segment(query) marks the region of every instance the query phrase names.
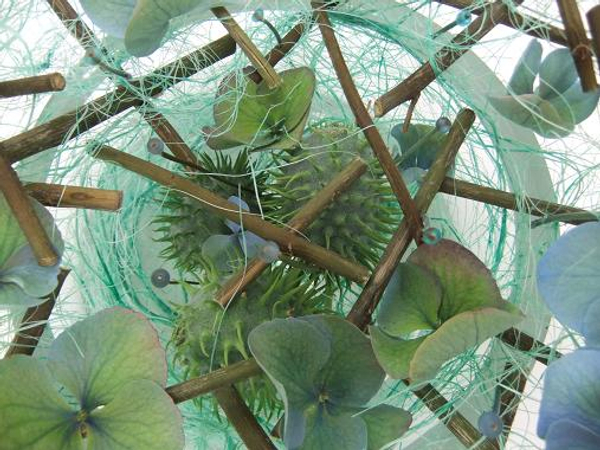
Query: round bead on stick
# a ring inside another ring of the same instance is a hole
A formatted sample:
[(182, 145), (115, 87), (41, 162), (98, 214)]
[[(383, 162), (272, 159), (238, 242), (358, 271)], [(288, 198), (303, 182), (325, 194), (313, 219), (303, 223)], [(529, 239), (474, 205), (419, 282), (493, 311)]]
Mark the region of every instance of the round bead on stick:
[(269, 20), (265, 18), (264, 11), (262, 8), (257, 8), (252, 15), (252, 19), (256, 22), (262, 23), (268, 27), (275, 37), (279, 45), (281, 45), (283, 41), (281, 36), (275, 27)]
[(468, 26), (472, 19), (472, 15), (470, 10), (463, 9), (459, 11), (454, 21), (443, 27), (434, 33), (432, 36), (434, 39), (444, 33), (449, 31), (457, 26), (464, 27)]
[(149, 153), (156, 155), (161, 155), (164, 149), (164, 143), (158, 138), (154, 137), (150, 139), (149, 139), (147, 143), (147, 149)]
[(483, 435), (489, 439), (495, 440), (502, 434), (503, 428), (503, 424), (502, 420), (497, 412), (493, 411), (487, 411), (480, 416), (478, 420), (478, 428), (482, 435)]
[(442, 238), (442, 231), (435, 227), (427, 227), (423, 232), (422, 240), (424, 244), (430, 245), (434, 245), (440, 242)]
[(170, 273), (165, 269), (161, 268), (154, 271), (151, 276), (151, 282), (155, 288), (163, 288), (169, 285), (171, 280)]
[(436, 122), (435, 126), (438, 131), (444, 134), (447, 134), (450, 130), (452, 124), (449, 118), (442, 116)]

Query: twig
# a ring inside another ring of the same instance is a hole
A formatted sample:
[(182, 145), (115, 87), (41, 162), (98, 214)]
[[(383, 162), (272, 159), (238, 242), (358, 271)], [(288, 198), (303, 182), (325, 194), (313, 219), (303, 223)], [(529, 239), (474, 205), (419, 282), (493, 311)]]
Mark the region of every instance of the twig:
[(409, 105), (404, 121), (403, 125), (402, 130), (403, 133), (407, 133), (409, 129), (410, 123), (419, 98), (420, 97), (420, 93), (419, 93), (412, 99)]
[(6, 159), (0, 154), (0, 190), (3, 194), (26, 238), (30, 245), (38, 263), (41, 266), (53, 266), (58, 264), (59, 258), (41, 222), (34, 209), (30, 199), (25, 192), (23, 187), (16, 173)]
[(12, 163), (22, 160), (75, 138), (86, 131), (132, 107), (142, 105), (145, 97), (155, 96), (176, 84), (187, 79), (197, 72), (233, 54), (236, 48), (235, 43), (230, 36), (225, 36), (212, 43), (137, 80), (131, 82), (127, 88), (121, 87), (71, 112), (56, 118), (4, 141), (0, 142), (0, 152)]
[(205, 207), (213, 212), (237, 223), (241, 222), (246, 229), (265, 239), (274, 241), (278, 244), (282, 251), (302, 258), (324, 269), (329, 270), (359, 283), (365, 282), (369, 275), (368, 269), (343, 258), (338, 254), (311, 243), (300, 237), (247, 212), (241, 212), (225, 199), (197, 185), (192, 181), (153, 164), (107, 146), (102, 146), (94, 156), (100, 159), (113, 162), (131, 171), (135, 172), (164, 186), (175, 189), (203, 203)]
[(460, 197), (477, 201), (511, 210), (523, 212), (536, 216), (544, 217), (548, 215), (555, 216), (557, 220), (564, 221), (565, 223), (578, 224), (586, 222), (599, 220), (597, 216), (590, 212), (577, 208), (546, 201), (535, 198), (522, 196), (520, 197), (511, 193), (482, 186), (475, 184), (446, 177), (443, 182), (440, 188), (440, 192)]
[(265, 81), (268, 87), (272, 89), (279, 87), (283, 82), (282, 78), (275, 71), (273, 67), (265, 58), (260, 51), (227, 10), (225, 7), (215, 7), (210, 9), (215, 16), (219, 19), (230, 35), (236, 42), (249, 59), (258, 72)]
[(28, 308), (24, 315), (18, 330), (13, 339), (4, 357), (7, 358), (18, 354), (32, 356), (41, 337), (54, 307), (63, 285), (70, 272), (68, 269), (61, 269), (58, 276), (58, 284), (53, 293), (50, 294), (45, 302), (36, 306)]
[(271, 441), (243, 400), (238, 392), (232, 385), (214, 391), (214, 395), (224, 412), (246, 446), (250, 450), (276, 450), (277, 448)]
[(592, 36), (592, 40), (597, 62), (600, 66), (600, 4), (590, 9), (587, 14), (587, 19)]
[[(346, 318), (363, 330), (370, 322), (371, 316), (400, 259), (408, 247), (410, 240), (410, 236), (407, 221), (403, 220), (388, 245), (377, 267)], [(424, 213), (430, 205), (455, 157), (475, 118), (474, 112), (468, 109), (462, 109), (458, 114), (445, 141), (444, 147), (429, 170), (421, 187), (414, 200), (418, 210)]]
[[(338, 196), (347, 189), (366, 171), (367, 167), (366, 163), (359, 158), (357, 158), (352, 162), (299, 210), (287, 224), (287, 228), (297, 232), (303, 231), (313, 222), (328, 205), (335, 201)], [(246, 267), (228, 280), (215, 295), (215, 300), (225, 307), (229, 302), (233, 300), (237, 293), (243, 292), (247, 286), (257, 278), (269, 265), (260, 258), (256, 257), (248, 263)]]
[(261, 374), (262, 370), (253, 358), (241, 362), (229, 365), (226, 367), (213, 371), (208, 374), (201, 377), (195, 378), (167, 387), (166, 392), (172, 398), (175, 403), (181, 403), (209, 393), (215, 390)]
[[(476, 43), (495, 27), (495, 25), (508, 17), (510, 9), (508, 5), (499, 0), (486, 7), (486, 11), (453, 39), (451, 43), (440, 50), (433, 57), (434, 64), (428, 62), (424, 64), (412, 74), (398, 85), (380, 97), (375, 102), (375, 117), (381, 117), (399, 105), (413, 98), (430, 84), (441, 73), (453, 64)], [(521, 4), (522, 0), (517, 0), (516, 2)]]
[(0, 82), (0, 98), (5, 98), (33, 94), (57, 91), (61, 91), (66, 87), (66, 82), (63, 76), (59, 73), (53, 73), (51, 74), (36, 76)]
[(26, 193), (45, 206), (58, 207), (80, 208), (109, 211), (116, 211), (121, 208), (123, 196), (123, 192), (118, 190), (108, 190), (75, 186), (40, 183), (31, 183), (24, 186)]
[(511, 328), (503, 333), (500, 337), (503, 342), (523, 352), (530, 353), (532, 357), (542, 364), (547, 365), (554, 360), (562, 357), (562, 354), (554, 349), (537, 340), (525, 333), (515, 328)]
[(423, 225), (419, 213), (412, 199), (400, 172), (367, 110), (352, 79), (338, 43), (327, 13), (321, 2), (313, 2), (318, 24), (331, 60), (349, 105), (355, 116), (357, 124), (362, 130), (380, 164), (407, 219), (412, 236), (419, 244)]
[[(568, 46), (566, 34), (564, 30), (542, 21), (536, 18), (519, 13), (515, 10), (511, 10), (508, 17), (500, 21), (501, 24), (522, 32), (534, 37), (550, 41), (563, 46)], [(434, 0), (438, 3), (461, 9), (469, 9), (478, 3), (471, 0)], [(479, 7), (471, 10), (472, 14), (479, 15), (484, 14), (484, 9)]]
[(591, 45), (586, 33), (576, 0), (557, 0), (559, 11), (563, 21), (568, 41), (577, 71), (581, 81), (581, 85), (584, 92), (594, 91), (598, 88), (592, 57)]
[(65, 25), (69, 32), (86, 48), (93, 47), (97, 41), (92, 32), (87, 26), (79, 17), (76, 11), (72, 7), (67, 0), (46, 0), (47, 2), (60, 19)]

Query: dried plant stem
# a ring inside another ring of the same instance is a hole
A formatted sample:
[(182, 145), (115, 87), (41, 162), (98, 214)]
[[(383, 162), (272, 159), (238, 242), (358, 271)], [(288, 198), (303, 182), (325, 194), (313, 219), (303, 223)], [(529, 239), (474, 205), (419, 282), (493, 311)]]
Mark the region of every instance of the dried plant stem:
[(12, 168), (8, 161), (0, 154), (0, 190), (3, 194), (26, 238), (30, 245), (38, 263), (41, 266), (53, 266), (58, 264), (59, 258), (39, 218), (35, 212), (33, 205), (30, 199), (27, 195), (16, 173)]
[[(406, 250), (410, 242), (407, 220), (403, 220), (388, 245), (378, 265), (358, 299), (353, 306), (347, 318), (361, 329), (365, 328), (370, 322), (372, 314), (400, 259)], [(423, 213), (428, 209), (457, 153), (475, 119), (475, 115), (471, 110), (463, 109), (459, 113), (451, 128), (443, 148), (429, 170), (421, 187), (415, 197), (415, 203), (418, 209)]]
[(600, 4), (590, 9), (586, 15), (589, 26), (592, 36), (592, 40), (597, 62), (600, 66)]
[[(536, 18), (522, 14), (516, 11), (510, 11), (509, 16), (501, 21), (501, 24), (523, 32), (533, 37), (548, 40), (559, 45), (568, 46), (566, 34), (564, 30), (542, 21)], [(434, 0), (439, 3), (461, 9), (470, 9), (479, 2), (470, 0)], [(484, 14), (484, 8), (473, 8), (471, 12), (476, 15), (480, 15)]]
[[(500, 0), (487, 6), (485, 12), (476, 19), (464, 30), (453, 39), (451, 44), (438, 51), (433, 58), (433, 64), (429, 62), (424, 64), (412, 74), (398, 85), (377, 99), (375, 103), (375, 114), (377, 118), (386, 114), (401, 104), (413, 98), (430, 84), (442, 72), (453, 64), (467, 51), (495, 27), (495, 25), (508, 18), (510, 7)], [(520, 4), (523, 0), (519, 0), (515, 2)]]
[(93, 47), (97, 41), (95, 38), (93, 33), (79, 17), (76, 11), (75, 11), (67, 0), (46, 0), (52, 9), (63, 23), (67, 29), (83, 46), (85, 48)]
[(0, 143), (0, 152), (12, 163), (22, 160), (75, 138), (86, 131), (132, 107), (143, 105), (145, 98), (155, 96), (199, 71), (233, 54), (236, 48), (235, 43), (230, 36), (225, 36), (212, 43), (137, 80), (131, 82), (127, 88), (121, 87), (72, 111), (6, 140)]
[(123, 192), (118, 190), (108, 190), (75, 186), (41, 183), (31, 183), (24, 186), (26, 193), (45, 206), (72, 208), (79, 208), (109, 211), (116, 211), (121, 208), (123, 196)]
[[(365, 173), (367, 166), (365, 162), (360, 158), (356, 158), (341, 172), (298, 211), (287, 224), (287, 228), (295, 232), (300, 232), (307, 228), (320, 214), (323, 210)], [(254, 258), (240, 272), (229, 279), (221, 288), (215, 296), (215, 300), (222, 305), (225, 306), (234, 299), (237, 294), (243, 292), (247, 286), (257, 278), (257, 277), (270, 265), (259, 258)]]
[(407, 133), (412, 119), (413, 114), (420, 96), (420, 92), (412, 99), (411, 100), (404, 120), (402, 130), (403, 133)]
[(584, 92), (595, 91), (598, 87), (592, 57), (592, 53), (591, 44), (587, 36), (577, 4), (576, 0), (557, 0), (559, 11), (563, 21), (568, 41), (577, 71), (581, 81), (581, 85)]
[(276, 450), (277, 448), (271, 441), (269, 437), (261, 427), (234, 386), (230, 385), (214, 391), (214, 395), (219, 404), (238, 433), (243, 442), (249, 450)]
[(236, 42), (249, 59), (269, 88), (274, 89), (282, 85), (283, 81), (279, 75), (248, 36), (224, 7), (215, 7), (210, 9), (215, 16), (219, 19), (230, 35)]
[(59, 73), (53, 73), (51, 74), (36, 76), (0, 82), (0, 99), (24, 95), (34, 94), (57, 91), (61, 91), (66, 87), (66, 82), (63, 76)]
[(356, 119), (357, 124), (362, 130), (380, 164), (403, 211), (408, 220), (408, 224), (413, 237), (419, 244), (422, 231), (422, 221), (399, 170), (394, 161), (382, 137), (373, 122), (366, 108), (352, 79), (346, 64), (327, 13), (321, 2), (313, 2), (318, 24), (332, 63), (349, 105)]
[(95, 156), (100, 159), (113, 162), (128, 170), (132, 171), (163, 185), (177, 190), (201, 202), (211, 211), (237, 223), (242, 223), (244, 228), (265, 239), (275, 241), (284, 252), (300, 257), (324, 269), (329, 270), (359, 283), (365, 282), (369, 275), (368, 269), (345, 259), (333, 252), (311, 243), (293, 233), (276, 226), (252, 214), (240, 211), (225, 199), (197, 185), (193, 181), (179, 176), (163, 168), (107, 146), (103, 146), (98, 151)]
[(213, 371), (206, 375), (188, 380), (166, 388), (167, 394), (172, 398), (175, 403), (181, 403), (209, 393), (217, 389), (222, 388), (261, 374), (262, 370), (253, 358), (241, 362), (229, 365), (226, 367)]
[(440, 188), (440, 192), (460, 197), (477, 201), (511, 210), (523, 212), (537, 216), (556, 216), (557, 219), (567, 223), (576, 224), (598, 220), (598, 217), (593, 213), (580, 209), (572, 207), (525, 196), (521, 197), (511, 193), (475, 184), (446, 177), (443, 182)]
[(34, 352), (46, 326), (46, 324), (52, 312), (63, 285), (70, 271), (66, 269), (61, 269), (58, 278), (58, 284), (53, 293), (50, 294), (45, 302), (36, 306), (28, 308), (24, 315), (18, 330), (13, 339), (4, 357), (7, 358), (18, 354), (31, 356)]

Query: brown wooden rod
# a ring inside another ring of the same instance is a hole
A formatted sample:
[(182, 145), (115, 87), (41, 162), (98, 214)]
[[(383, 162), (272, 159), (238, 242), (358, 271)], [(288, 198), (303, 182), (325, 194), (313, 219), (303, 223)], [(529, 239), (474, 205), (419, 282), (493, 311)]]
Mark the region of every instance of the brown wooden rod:
[(4, 98), (41, 93), (57, 91), (61, 91), (66, 87), (66, 82), (63, 76), (59, 73), (51, 73), (51, 74), (35, 76), (13, 80), (5, 81), (0, 81), (0, 98)]
[[(429, 62), (424, 64), (398, 85), (380, 97), (375, 102), (375, 114), (377, 118), (383, 116), (401, 104), (413, 98), (429, 85), (441, 73), (454, 63), (475, 44), (494, 28), (500, 22), (509, 16), (510, 6), (499, 0), (486, 6), (485, 12), (476, 19), (465, 29), (454, 38), (451, 43), (440, 50), (433, 57), (433, 64)], [(523, 0), (518, 0), (514, 3), (520, 4)]]
[(85, 23), (79, 17), (79, 16), (67, 0), (46, 0), (49, 5), (63, 23), (72, 36), (76, 38), (83, 46), (85, 48), (93, 47), (98, 42), (95, 38), (93, 33)]
[(265, 239), (275, 241), (283, 252), (300, 257), (324, 269), (328, 270), (362, 284), (369, 278), (369, 272), (367, 268), (347, 260), (336, 253), (314, 244), (293, 233), (272, 224), (253, 214), (240, 211), (225, 199), (199, 186), (189, 179), (181, 177), (163, 168), (107, 146), (102, 146), (95, 155), (97, 158), (115, 163), (126, 169), (139, 174), (169, 188), (172, 188), (203, 203), (206, 208), (217, 214), (237, 223), (241, 222), (246, 229)]
[(600, 5), (596, 5), (590, 9), (586, 15), (589, 26), (592, 36), (592, 40), (593, 46), (595, 53), (597, 62), (600, 67)]
[(26, 238), (40, 266), (53, 266), (59, 263), (59, 257), (56, 252), (48, 235), (35, 211), (31, 200), (27, 195), (16, 173), (6, 159), (0, 154), (0, 190), (3, 194)]
[[(365, 173), (367, 166), (365, 162), (360, 158), (356, 158), (341, 172), (299, 210), (288, 223), (286, 227), (295, 232), (300, 232), (306, 229), (320, 214), (323, 210)], [(216, 301), (225, 307), (229, 302), (233, 300), (237, 294), (243, 292), (249, 284), (254, 280), (270, 265), (256, 256), (249, 262), (245, 268), (231, 278), (220, 288), (215, 297)]]
[(38, 183), (31, 183), (24, 186), (26, 193), (45, 206), (72, 208), (79, 208), (109, 211), (117, 211), (122, 207), (123, 192), (118, 190), (108, 190), (75, 186), (54, 184)]
[[(361, 329), (365, 329), (371, 320), (371, 316), (397, 265), (410, 243), (410, 237), (406, 220), (403, 220), (388, 245), (378, 265), (346, 318)], [(425, 213), (437, 193), (448, 170), (452, 164), (459, 149), (475, 119), (475, 114), (470, 109), (463, 109), (459, 113), (449, 132), (443, 148), (429, 170), (415, 198), (415, 202), (420, 212)]]
[(336, 38), (333, 28), (322, 2), (313, 2), (318, 24), (332, 63), (349, 105), (356, 119), (357, 124), (362, 130), (381, 166), (402, 209), (407, 220), (412, 235), (416, 242), (420, 243), (423, 225), (421, 217), (411, 197), (408, 189), (396, 164), (365, 106), (353, 81)]
[(525, 388), (528, 379), (527, 374), (518, 366), (508, 361), (503, 370), (504, 375), (500, 381), (497, 389), (500, 389), (500, 397), (499, 414), (504, 425), (503, 433), (506, 437), (510, 432), (521, 400), (521, 396)]
[[(533, 37), (548, 40), (559, 45), (568, 46), (566, 34), (564, 30), (542, 21), (536, 18), (511, 10), (509, 16), (501, 21), (501, 24), (525, 33)], [(460, 9), (471, 9), (472, 14), (479, 15), (484, 13), (484, 8), (472, 8), (480, 3), (470, 0), (434, 0), (439, 3)]]
[(250, 359), (229, 365), (223, 368), (215, 370), (201, 377), (193, 378), (166, 388), (167, 394), (172, 398), (175, 403), (181, 403), (212, 392), (217, 389), (222, 388), (261, 374), (262, 370), (254, 359)]
[(277, 448), (260, 425), (234, 386), (230, 385), (214, 391), (214, 395), (222, 409), (244, 443), (249, 450), (276, 450)]
[(158, 69), (150, 74), (131, 82), (127, 88), (121, 87), (72, 111), (6, 140), (0, 143), (0, 152), (12, 163), (25, 159), (75, 138), (86, 131), (132, 107), (139, 106), (144, 103), (144, 98), (155, 96), (176, 84), (187, 79), (199, 71), (233, 54), (236, 48), (235, 41), (229, 36), (225, 36), (208, 45)]
[(274, 89), (278, 87), (283, 83), (282, 79), (252, 41), (231, 15), (227, 9), (223, 7), (215, 7), (210, 9), (215, 16), (219, 19), (230, 35), (236, 42), (245, 54), (270, 89)]
[(503, 342), (523, 352), (528, 353), (539, 362), (545, 365), (547, 365), (554, 360), (562, 357), (563, 355), (554, 349), (537, 340), (525, 333), (515, 328), (511, 328), (503, 333), (500, 337)]
[(440, 192), (516, 211), (524, 212), (536, 216), (556, 216), (557, 220), (562, 221), (566, 223), (577, 224), (598, 220), (598, 216), (590, 212), (577, 208), (546, 201), (530, 197), (520, 196), (507, 192), (475, 184), (446, 177), (443, 182), (440, 188)]
[(46, 326), (48, 320), (52, 312), (63, 285), (70, 271), (67, 269), (61, 269), (58, 276), (58, 284), (53, 293), (50, 294), (45, 302), (39, 305), (28, 308), (24, 315), (18, 330), (13, 339), (4, 357), (7, 358), (18, 354), (31, 356), (34, 352)]
[(591, 44), (587, 36), (576, 0), (557, 0), (559, 11), (563, 21), (568, 41), (577, 71), (581, 81), (581, 85), (584, 92), (594, 91), (598, 88), (593, 62)]

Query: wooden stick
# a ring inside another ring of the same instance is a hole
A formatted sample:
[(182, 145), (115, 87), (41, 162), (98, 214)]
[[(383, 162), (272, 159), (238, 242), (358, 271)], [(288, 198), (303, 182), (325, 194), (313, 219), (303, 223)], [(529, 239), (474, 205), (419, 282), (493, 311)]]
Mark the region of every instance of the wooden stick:
[(60, 73), (52, 73), (50, 74), (30, 77), (0, 82), (0, 98), (4, 98), (49, 92), (58, 91), (62, 91), (66, 85), (66, 81)]
[(63, 23), (69, 32), (86, 48), (94, 47), (97, 42), (98, 42), (93, 33), (72, 7), (67, 0), (46, 0), (49, 5)]
[(102, 146), (95, 155), (99, 159), (116, 163), (126, 169), (137, 173), (158, 183), (169, 188), (173, 188), (201, 202), (211, 211), (237, 223), (243, 223), (244, 228), (265, 239), (275, 241), (284, 252), (300, 257), (324, 269), (329, 270), (359, 283), (365, 282), (369, 275), (368, 269), (362, 266), (344, 259), (338, 254), (311, 243), (293, 233), (276, 226), (250, 213), (240, 211), (225, 199), (197, 185), (191, 180), (179, 176), (167, 170), (153, 164), (107, 146)]
[[(476, 43), (495, 27), (499, 22), (508, 18), (510, 10), (510, 6), (499, 0), (488, 6), (483, 14), (476, 19), (465, 29), (452, 40), (451, 44), (441, 49), (434, 55), (433, 64), (429, 62), (424, 64), (412, 74), (398, 85), (380, 97), (375, 102), (375, 117), (381, 117), (404, 102), (413, 98), (430, 84), (441, 73), (453, 64)], [(517, 0), (516, 3), (520, 4), (523, 0)]]
[(407, 133), (409, 129), (410, 123), (419, 98), (420, 97), (420, 93), (419, 92), (411, 101), (405, 117), (403, 125), (402, 130), (403, 133)]
[(554, 349), (537, 340), (525, 333), (515, 328), (511, 328), (503, 333), (500, 337), (503, 342), (521, 351), (528, 353), (532, 353), (531, 356), (541, 363), (547, 365), (554, 360), (562, 357), (563, 355)]
[(109, 211), (117, 211), (122, 207), (123, 192), (118, 190), (108, 190), (75, 186), (40, 183), (31, 183), (24, 186), (26, 193), (45, 206), (57, 207), (80, 208)]
[[(566, 34), (564, 30), (542, 21), (536, 18), (520, 13), (515, 10), (511, 10), (508, 17), (502, 20), (501, 24), (523, 32), (531, 36), (552, 42), (562, 46), (568, 46)], [(461, 9), (470, 9), (472, 13), (478, 16), (484, 14), (484, 8), (471, 8), (478, 3), (471, 0), (434, 0), (438, 3)]]
[(235, 53), (236, 44), (230, 36), (225, 36), (212, 43), (137, 80), (130, 83), (127, 88), (121, 87), (69, 113), (65, 114), (4, 141), (0, 142), (0, 152), (12, 163), (22, 160), (75, 138), (99, 124), (119, 114), (132, 107), (142, 105), (145, 98), (155, 96), (176, 84), (187, 79), (197, 72)]
[(559, 11), (563, 21), (569, 44), (576, 68), (580, 78), (582, 88), (584, 92), (594, 91), (598, 88), (592, 57), (591, 45), (586, 33), (576, 0), (557, 0)]
[(6, 159), (0, 154), (0, 190), (3, 194), (25, 236), (31, 247), (39, 265), (46, 267), (58, 264), (59, 258), (39, 218), (35, 212), (32, 202), (25, 192), (23, 187), (16, 173)]
[[(573, 207), (559, 204), (525, 196), (519, 197), (514, 194), (447, 177), (446, 176), (440, 188), (440, 192), (508, 209), (527, 213), (536, 216), (556, 215), (558, 219), (562, 219), (565, 223), (578, 224), (598, 220), (598, 217), (593, 213)], [(576, 214), (576, 215), (561, 216), (561, 214)]]
[[(356, 158), (341, 172), (333, 179), (295, 214), (286, 226), (295, 232), (300, 232), (307, 228), (320, 214), (323, 210), (365, 173), (367, 166), (365, 162), (360, 158)], [(229, 302), (233, 300), (237, 294), (243, 292), (249, 284), (254, 280), (270, 265), (256, 256), (249, 262), (245, 268), (228, 280), (217, 293), (215, 297), (216, 301), (225, 307)]]
[(400, 172), (393, 159), (382, 137), (375, 126), (366, 108), (352, 79), (338, 43), (327, 13), (321, 2), (313, 2), (318, 24), (331, 60), (349, 105), (355, 116), (357, 124), (362, 130), (381, 166), (397, 198), (406, 218), (412, 235), (416, 242), (420, 244), (423, 224), (419, 213), (412, 199)]
[[(410, 243), (410, 238), (407, 221), (403, 220), (388, 245), (379, 263), (347, 317), (348, 320), (363, 330), (370, 322), (371, 316), (397, 265)], [(415, 203), (420, 212), (426, 212), (438, 190), (459, 149), (475, 119), (474, 112), (468, 109), (464, 109), (459, 112), (446, 139), (444, 147), (429, 170), (421, 187), (415, 197)]]
[(67, 269), (61, 269), (58, 276), (58, 284), (53, 293), (50, 294), (45, 302), (39, 305), (28, 308), (24, 315), (18, 330), (13, 339), (4, 357), (5, 359), (18, 354), (32, 356), (42, 335), (48, 320), (52, 312), (63, 285), (70, 271)]
[(214, 395), (224, 412), (246, 446), (250, 450), (276, 450), (277, 448), (272, 442), (255, 418), (236, 389), (232, 386), (227, 386), (214, 391)]
[(260, 51), (231, 15), (225, 7), (215, 7), (210, 9), (215, 16), (219, 19), (230, 35), (236, 42), (249, 59), (269, 88), (274, 89), (282, 85), (283, 81), (279, 74), (275, 71), (273, 67), (265, 58)]
[(208, 374), (201, 377), (195, 378), (167, 387), (166, 392), (172, 398), (175, 403), (181, 403), (209, 393), (215, 390), (261, 374), (262, 370), (253, 358), (241, 362), (229, 365), (226, 367), (213, 371)]
[(600, 66), (600, 4), (591, 8), (587, 13), (587, 19), (592, 36), (593, 47), (595, 52), (597, 62)]

